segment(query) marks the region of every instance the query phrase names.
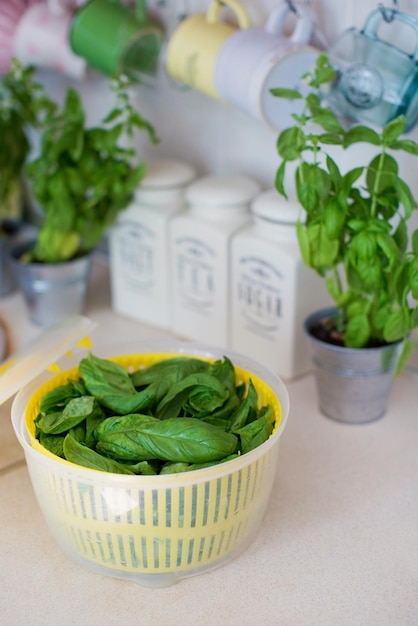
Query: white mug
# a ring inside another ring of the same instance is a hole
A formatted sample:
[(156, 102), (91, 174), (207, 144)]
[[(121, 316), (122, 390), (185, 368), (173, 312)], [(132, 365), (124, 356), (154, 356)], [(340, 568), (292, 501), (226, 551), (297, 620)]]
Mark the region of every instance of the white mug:
[(237, 107), (276, 130), (283, 128), (288, 121), (289, 111), (283, 112), (283, 104), (270, 93), (270, 89), (278, 86), (296, 88), (295, 82), (303, 73), (311, 68), (316, 59), (318, 52), (308, 44), (313, 32), (315, 21), (312, 13), (307, 6), (298, 6), (294, 31), (290, 36), (285, 35), (285, 22), (291, 10), (287, 3), (276, 8), (270, 15), (264, 28), (254, 27), (236, 31), (224, 44), (218, 56), (215, 71), (215, 82), (218, 93), (224, 101)]
[(28, 8), (19, 21), (15, 30), (13, 42), (13, 54), (24, 63), (34, 65), (41, 68), (53, 70), (67, 75), (77, 79), (84, 77), (87, 70), (87, 61), (73, 53), (69, 44), (69, 29), (72, 18), (72, 13), (63, 11), (59, 14), (51, 13), (47, 4), (38, 2)]
[(86, 0), (46, 0), (47, 5), (51, 13), (55, 15), (61, 15), (68, 11), (74, 11), (82, 5), (86, 3)]
[(7, 74), (10, 68), (10, 64), (13, 57), (13, 43), (16, 27), (32, 0), (12, 0), (1, 3), (0, 19), (0, 76)]

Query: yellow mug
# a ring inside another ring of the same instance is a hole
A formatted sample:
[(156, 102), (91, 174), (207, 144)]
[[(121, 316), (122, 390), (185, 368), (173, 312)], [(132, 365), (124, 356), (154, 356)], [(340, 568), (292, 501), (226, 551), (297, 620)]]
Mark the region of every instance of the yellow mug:
[(236, 0), (213, 0), (206, 14), (195, 14), (183, 20), (173, 34), (167, 47), (165, 64), (167, 73), (172, 79), (202, 92), (216, 99), (221, 99), (216, 88), (214, 78), (217, 57), (224, 43), (238, 28), (220, 20), (222, 7), (226, 6), (233, 10), (237, 18), (239, 28), (244, 29), (250, 27), (250, 18), (245, 8)]

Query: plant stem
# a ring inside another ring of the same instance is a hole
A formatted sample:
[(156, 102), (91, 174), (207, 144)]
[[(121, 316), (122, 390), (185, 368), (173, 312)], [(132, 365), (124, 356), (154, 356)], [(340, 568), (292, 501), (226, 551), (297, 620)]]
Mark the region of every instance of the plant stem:
[(382, 175), (383, 166), (385, 155), (385, 149), (384, 146), (380, 155), (374, 183), (372, 192), (371, 213), (371, 217), (375, 217), (376, 211), (377, 199), (377, 195), (380, 184), (380, 180)]

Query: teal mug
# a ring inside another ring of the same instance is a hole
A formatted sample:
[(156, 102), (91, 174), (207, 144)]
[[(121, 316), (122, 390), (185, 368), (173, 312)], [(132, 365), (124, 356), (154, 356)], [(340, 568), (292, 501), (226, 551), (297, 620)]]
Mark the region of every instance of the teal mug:
[[(384, 29), (385, 14), (379, 9), (370, 13), (362, 30), (350, 28), (343, 33), (329, 49), (328, 54), (330, 63), (337, 72), (337, 78), (325, 96), (330, 106), (349, 118), (362, 123), (371, 123), (381, 127), (399, 115), (404, 113), (406, 120), (405, 131), (409, 131), (418, 121), (418, 20), (407, 14), (395, 10), (390, 21)], [(404, 37), (398, 45), (386, 38), (388, 26), (405, 29)], [(402, 47), (412, 39), (413, 48), (411, 53)]]
[(163, 34), (161, 28), (148, 18), (144, 0), (136, 0), (134, 12), (125, 6), (118, 0), (91, 0), (86, 4), (81, 6), (73, 18), (69, 34), (70, 44), (74, 53), (86, 59), (92, 67), (109, 76), (115, 77), (124, 74), (134, 79), (139, 78), (141, 74), (153, 74), (156, 70), (162, 44)]

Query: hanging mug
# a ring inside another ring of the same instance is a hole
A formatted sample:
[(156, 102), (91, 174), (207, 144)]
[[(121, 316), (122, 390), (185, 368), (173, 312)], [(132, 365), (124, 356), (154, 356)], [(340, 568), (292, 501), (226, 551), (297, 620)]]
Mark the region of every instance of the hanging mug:
[(13, 55), (25, 64), (37, 66), (41, 68), (53, 70), (70, 76), (77, 79), (81, 78), (86, 74), (87, 66), (86, 61), (73, 53), (69, 45), (68, 36), (72, 16), (71, 12), (63, 12), (59, 15), (52, 13), (44, 2), (37, 2), (29, 7), (21, 17), (15, 29), (13, 39)]
[(281, 102), (270, 93), (270, 89), (278, 86), (295, 88), (297, 79), (314, 65), (318, 52), (308, 45), (316, 22), (309, 8), (300, 6), (297, 11), (294, 29), (290, 36), (285, 35), (285, 25), (292, 8), (286, 3), (276, 8), (270, 15), (264, 27), (253, 27), (234, 33), (224, 44), (218, 56), (215, 71), (215, 86), (222, 99), (242, 110), (276, 130), (286, 125), (291, 113), (295, 112), (295, 103)]
[(115, 77), (121, 74), (125, 74), (135, 79), (140, 78), (140, 74), (153, 74), (156, 70), (162, 42), (162, 30), (148, 18), (143, 0), (136, 0), (135, 15), (119, 0), (91, 0), (86, 4), (80, 7), (74, 16), (70, 32), (70, 42), (72, 50), (81, 57), (85, 58), (92, 67), (107, 75)]
[(85, 0), (46, 0), (47, 5), (51, 13), (56, 15), (60, 15), (64, 12), (69, 11), (73, 11), (74, 8), (79, 6), (85, 3)]
[(214, 78), (215, 67), (218, 55), (225, 41), (239, 29), (220, 20), (222, 6), (228, 6), (234, 12), (241, 30), (250, 27), (250, 19), (246, 10), (237, 0), (214, 0), (209, 7), (207, 14), (195, 14), (183, 20), (173, 34), (168, 44), (166, 54), (166, 69), (169, 76), (176, 81), (200, 91), (218, 100), (219, 95), (215, 85)]
[[(394, 10), (387, 25), (403, 24), (414, 37), (414, 49), (411, 54), (381, 37), (381, 27), (386, 20), (384, 11), (377, 9), (370, 14), (362, 30), (351, 28), (345, 31), (330, 49), (328, 53), (330, 63), (337, 72), (337, 78), (324, 95), (330, 106), (353, 120), (382, 126), (399, 115), (404, 114), (406, 118), (406, 131), (410, 130), (418, 121), (418, 20), (411, 16)], [(408, 42), (406, 35), (403, 41)]]

